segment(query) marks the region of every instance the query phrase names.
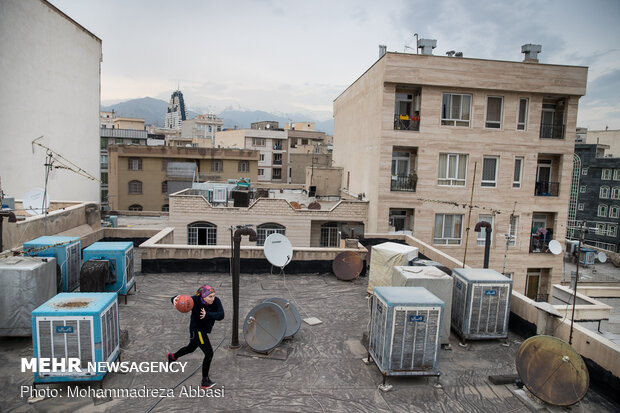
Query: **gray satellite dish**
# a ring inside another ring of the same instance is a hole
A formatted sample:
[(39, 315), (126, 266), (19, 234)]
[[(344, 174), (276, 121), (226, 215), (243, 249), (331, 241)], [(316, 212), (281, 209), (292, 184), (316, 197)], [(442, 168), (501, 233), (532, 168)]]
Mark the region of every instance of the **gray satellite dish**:
[(45, 195), (45, 191), (41, 188), (33, 188), (26, 193), (22, 201), (23, 207), (30, 215), (38, 215), (42, 214), (48, 210), (50, 204), (49, 197)]
[(599, 262), (604, 263), (606, 262), (608, 258), (606, 254), (604, 252), (600, 251), (597, 255)]
[(287, 300), (280, 298), (270, 298), (263, 301), (266, 302), (271, 302), (276, 304), (280, 306), (283, 310), (285, 314), (286, 318), (286, 327), (285, 338), (290, 338), (295, 335), (298, 331), (301, 325), (301, 319), (299, 313), (294, 305)]
[(264, 302), (254, 307), (247, 315), (243, 327), (243, 331), (246, 343), (255, 351), (263, 353), (267, 353), (280, 344), (284, 337), (286, 332), (286, 316), (283, 309), (277, 304), (269, 302)]
[(560, 243), (556, 240), (551, 240), (549, 243), (549, 249), (553, 255), (558, 255), (562, 253), (562, 247)]
[(292, 245), (288, 239), (284, 235), (277, 233), (273, 233), (266, 238), (264, 245), (264, 254), (271, 265), (278, 267), (283, 268), (291, 261), (293, 253)]

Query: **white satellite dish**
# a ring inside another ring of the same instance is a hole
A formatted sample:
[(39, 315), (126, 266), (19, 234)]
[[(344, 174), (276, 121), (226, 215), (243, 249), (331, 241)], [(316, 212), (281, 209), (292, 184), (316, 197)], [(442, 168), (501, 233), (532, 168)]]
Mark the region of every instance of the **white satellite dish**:
[(557, 255), (561, 254), (562, 252), (562, 247), (560, 243), (556, 240), (551, 240), (548, 247), (552, 254)]
[(264, 244), (264, 254), (271, 265), (283, 268), (291, 261), (293, 253), (292, 245), (288, 239), (284, 235), (277, 233), (273, 233), (267, 237)]
[(604, 263), (606, 262), (608, 257), (607, 256), (604, 252), (600, 251), (597, 255), (599, 262)]
[(41, 188), (33, 188), (26, 193), (22, 201), (23, 207), (30, 215), (39, 215), (43, 213), (49, 209), (50, 202), (49, 201), (49, 197), (45, 195), (45, 191)]

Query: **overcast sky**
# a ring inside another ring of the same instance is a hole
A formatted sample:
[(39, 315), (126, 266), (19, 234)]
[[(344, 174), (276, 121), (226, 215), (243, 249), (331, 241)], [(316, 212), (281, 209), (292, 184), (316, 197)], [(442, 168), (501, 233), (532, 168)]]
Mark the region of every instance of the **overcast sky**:
[(414, 32), (422, 38), (437, 39), (436, 55), (444, 55), (447, 50), (462, 51), (465, 57), (522, 61), (521, 44), (542, 44), (541, 63), (589, 66), (587, 95), (580, 100), (578, 125), (592, 129), (620, 129), (620, 0), (493, 0), (423, 0), (323, 0), (305, 1), (263, 0), (202, 1), (196, 0), (50, 0), (54, 5), (103, 40), (101, 95), (103, 105), (146, 96), (167, 100), (179, 84), (189, 108), (215, 112), (229, 106), (283, 113), (306, 113), (322, 120), (332, 117), (333, 100), (378, 59), (378, 44), (386, 44), (388, 51), (415, 52), (404, 46), (415, 47)]

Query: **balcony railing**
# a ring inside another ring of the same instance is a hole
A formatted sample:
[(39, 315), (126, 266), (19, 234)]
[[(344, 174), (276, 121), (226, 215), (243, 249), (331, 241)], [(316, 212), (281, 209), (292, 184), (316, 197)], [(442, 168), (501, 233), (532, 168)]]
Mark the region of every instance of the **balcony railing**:
[(557, 197), (559, 194), (559, 182), (536, 182), (535, 187), (535, 196), (553, 196)]
[(564, 133), (565, 125), (546, 124), (542, 123), (540, 129), (540, 139), (564, 139)]
[(531, 234), (530, 253), (550, 253), (549, 247), (549, 243), (552, 239), (552, 231), (548, 231), (547, 234)]
[(419, 131), (420, 120), (420, 116), (414, 116), (394, 114), (394, 130), (400, 130)]
[(407, 176), (393, 176), (391, 180), (391, 186), (390, 191), (397, 191), (414, 192), (416, 191), (417, 181)]
[(282, 161), (281, 159), (279, 160), (274, 160), (273, 163), (275, 165), (282, 165)]

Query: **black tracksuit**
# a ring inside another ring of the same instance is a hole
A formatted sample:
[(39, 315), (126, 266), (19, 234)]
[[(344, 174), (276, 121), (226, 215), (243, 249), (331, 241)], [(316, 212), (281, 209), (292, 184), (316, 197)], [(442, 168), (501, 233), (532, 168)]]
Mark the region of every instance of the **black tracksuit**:
[[(182, 348), (172, 355), (175, 360), (196, 350), (199, 346), (205, 355), (202, 366), (202, 378), (208, 378), (210, 366), (213, 356), (213, 350), (208, 335), (211, 331), (215, 321), (219, 321), (224, 319), (224, 311), (220, 299), (216, 297), (211, 305), (207, 305), (202, 303), (200, 296), (194, 295), (192, 299), (194, 303), (191, 313), (190, 324), (189, 328), (190, 334), (190, 341), (188, 345)], [(204, 318), (200, 320), (200, 314), (204, 307), (206, 314)]]

